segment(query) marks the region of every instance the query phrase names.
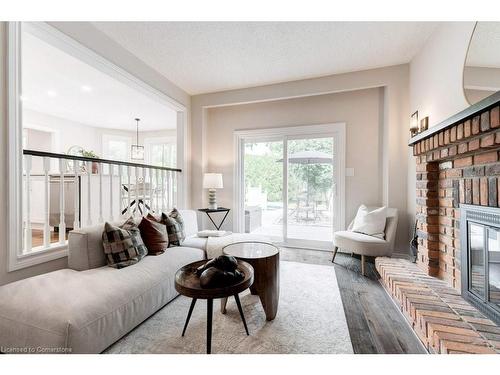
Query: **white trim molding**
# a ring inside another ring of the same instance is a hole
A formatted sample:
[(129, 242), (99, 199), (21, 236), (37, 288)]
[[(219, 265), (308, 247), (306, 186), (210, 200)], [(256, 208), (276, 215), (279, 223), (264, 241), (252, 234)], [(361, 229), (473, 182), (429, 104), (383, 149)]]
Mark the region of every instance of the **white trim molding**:
[[(333, 177), (336, 182), (335, 193), (339, 204), (338, 209), (338, 217), (334, 225), (335, 230), (341, 230), (345, 229), (345, 193), (346, 123), (328, 123), (326, 124), (310, 125), (306, 125), (260, 129), (238, 130), (234, 131), (233, 139), (234, 149), (233, 192), (234, 222), (234, 230), (238, 232), (244, 231), (244, 222), (243, 218), (244, 208), (244, 187), (241, 182), (244, 175), (243, 164), (244, 142), (253, 141), (283, 141), (285, 146), (283, 151), (285, 156), (287, 153), (287, 140), (300, 138), (315, 137), (334, 137), (335, 147), (334, 157), (338, 168), (334, 168), (336, 175)], [(283, 165), (284, 186), (283, 189), (284, 195), (283, 199), (287, 202), (287, 184), (288, 164), (286, 161)], [(289, 245), (295, 247), (303, 247), (308, 245), (299, 243), (285, 242), (285, 245)], [(286, 228), (284, 235), (286, 242)]]
[(144, 82), (137, 77), (106, 59), (62, 32), (44, 22), (9, 22), (7, 30), (7, 44), (8, 122), (7, 126), (8, 142), (8, 192), (9, 196), (8, 209), (8, 272), (13, 271), (67, 256), (67, 244), (53, 243), (49, 247), (33, 248), (31, 252), (23, 252), (23, 181), (22, 110), (21, 91), (22, 87), (21, 60), (21, 36), (23, 31), (29, 32), (67, 53), (150, 97), (155, 100), (167, 105), (177, 112), (177, 166), (183, 170), (180, 178), (176, 178), (179, 205), (184, 208), (187, 196), (184, 192), (187, 182), (188, 172), (186, 168), (187, 153), (187, 108), (183, 105), (167, 95)]
[(180, 111), (185, 111), (186, 107), (177, 101), (160, 91), (154, 88), (141, 80), (134, 75), (123, 69), (65, 34), (54, 27), (44, 22), (22, 22), (23, 29), (33, 34), (55, 47), (86, 63), (100, 71), (122, 82), (128, 86), (134, 88), (153, 99), (163, 104), (167, 103), (173, 110)]
[(21, 72), (19, 63), (20, 57), (20, 44), (21, 22), (8, 22), (8, 64), (7, 68), (8, 72), (7, 76), (8, 84), (8, 125), (7, 129), (8, 139), (8, 187), (9, 191), (8, 210), (8, 257), (9, 261), (8, 268), (11, 271), (20, 268), (18, 258), (21, 254), (23, 246), (22, 209), (22, 173), (23, 169), (22, 146), (22, 127), (17, 125), (22, 123), (22, 119), (21, 100), (20, 100), (22, 84), (21, 79)]

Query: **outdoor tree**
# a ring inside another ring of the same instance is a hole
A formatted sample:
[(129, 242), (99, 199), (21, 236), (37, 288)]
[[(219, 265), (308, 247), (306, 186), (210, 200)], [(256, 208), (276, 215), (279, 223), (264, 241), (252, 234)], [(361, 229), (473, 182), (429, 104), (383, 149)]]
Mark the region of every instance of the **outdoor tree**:
[[(283, 161), (283, 142), (268, 142), (264, 143), (250, 143), (245, 145), (245, 187), (261, 187), (262, 191), (267, 193), (268, 202), (281, 202), (283, 194)], [(332, 164), (297, 164), (289, 163), (288, 194), (292, 201), (303, 198), (307, 194), (309, 199), (328, 201), (332, 188)], [(320, 151), (331, 155), (333, 151), (333, 143), (331, 138), (289, 140), (288, 145), (288, 156), (301, 151)]]

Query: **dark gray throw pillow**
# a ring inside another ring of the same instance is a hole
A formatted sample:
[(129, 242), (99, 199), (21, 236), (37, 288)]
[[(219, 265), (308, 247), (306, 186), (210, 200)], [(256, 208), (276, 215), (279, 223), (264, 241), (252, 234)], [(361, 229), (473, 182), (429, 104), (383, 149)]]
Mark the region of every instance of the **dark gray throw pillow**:
[(147, 255), (147, 249), (142, 240), (139, 229), (131, 216), (125, 223), (120, 226), (115, 226), (107, 222), (105, 223), (103, 235), (102, 235), (104, 251), (107, 259), (108, 266), (116, 268), (123, 268), (134, 264), (140, 261), (143, 257)]
[(174, 246), (180, 246), (185, 239), (185, 235), (184, 224), (182, 217), (179, 212), (176, 208), (173, 208), (169, 215), (162, 213), (161, 221), (167, 228), (169, 243), (169, 247)]

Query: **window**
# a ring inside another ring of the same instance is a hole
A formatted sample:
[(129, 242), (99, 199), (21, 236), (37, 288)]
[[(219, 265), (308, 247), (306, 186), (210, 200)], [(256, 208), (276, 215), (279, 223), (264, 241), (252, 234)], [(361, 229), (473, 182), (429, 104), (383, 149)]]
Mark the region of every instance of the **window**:
[(177, 149), (176, 144), (176, 137), (166, 137), (164, 138), (145, 138), (144, 145), (145, 143), (147, 155), (146, 158), (147, 163), (154, 165), (168, 167), (176, 167), (176, 153)]
[(113, 135), (103, 134), (102, 139), (103, 158), (106, 159), (125, 161), (130, 161), (130, 152), (131, 148), (132, 138), (128, 137)]

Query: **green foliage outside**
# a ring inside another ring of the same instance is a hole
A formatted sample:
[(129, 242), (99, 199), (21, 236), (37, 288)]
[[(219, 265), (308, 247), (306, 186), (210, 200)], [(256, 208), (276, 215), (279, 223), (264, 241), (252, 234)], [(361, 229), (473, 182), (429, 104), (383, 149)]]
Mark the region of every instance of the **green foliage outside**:
[[(269, 202), (281, 202), (282, 198), (282, 153), (283, 146), (281, 142), (268, 142), (264, 148), (261, 144), (246, 144), (245, 149), (245, 187), (262, 187), (262, 191), (267, 193)], [(309, 200), (328, 201), (332, 186), (332, 164), (299, 164), (289, 163), (289, 197), (292, 202), (298, 197), (305, 200), (309, 189)], [(290, 156), (296, 152), (310, 150), (319, 151), (331, 154), (333, 145), (331, 137), (321, 139), (291, 140), (288, 144), (288, 152)]]

